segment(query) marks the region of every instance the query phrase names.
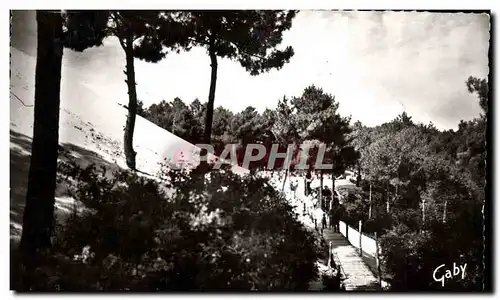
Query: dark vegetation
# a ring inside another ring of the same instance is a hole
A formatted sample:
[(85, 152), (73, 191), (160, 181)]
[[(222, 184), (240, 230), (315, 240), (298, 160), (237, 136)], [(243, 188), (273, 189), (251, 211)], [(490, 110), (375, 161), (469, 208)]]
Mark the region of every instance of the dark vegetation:
[(227, 171), (211, 172), (208, 180), (203, 182), (188, 175), (172, 171), (161, 174), (168, 182), (142, 178), (128, 171), (118, 171), (112, 176), (104, 176), (106, 168), (98, 168), (93, 165), (81, 169), (76, 163), (62, 163), (58, 166), (62, 176), (68, 177), (75, 182), (71, 194), (88, 208), (82, 213), (75, 212), (55, 230), (51, 253), (37, 270), (14, 281), (19, 284), (16, 289), (27, 290), (26, 282), (30, 283), (29, 289), (41, 291), (164, 291), (229, 290), (244, 291), (248, 290), (303, 291), (308, 289), (309, 281), (315, 279), (317, 271), (315, 265), (318, 255), (314, 238), (297, 220), (286, 199), (263, 179), (254, 176), (240, 177)]

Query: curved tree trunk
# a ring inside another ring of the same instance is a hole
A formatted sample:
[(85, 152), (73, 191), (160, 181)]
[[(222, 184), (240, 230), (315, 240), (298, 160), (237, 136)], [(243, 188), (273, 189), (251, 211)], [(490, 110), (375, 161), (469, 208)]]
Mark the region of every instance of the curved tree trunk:
[(59, 146), (58, 136), (59, 124), (61, 70), (63, 50), (62, 18), (60, 14), (50, 12), (36, 11), (37, 25), (37, 56), (35, 80), (34, 122), (32, 148), (25, 208), (23, 219), (23, 228), (20, 246), (24, 262), (29, 268), (41, 252), (51, 247), (51, 237), (53, 226), (58, 150)]
[(132, 37), (128, 37), (126, 41), (125, 49), (126, 57), (126, 69), (125, 73), (127, 77), (126, 81), (128, 89), (129, 100), (128, 105), (128, 113), (124, 135), (124, 151), (125, 153), (127, 166), (134, 171), (136, 168), (136, 153), (133, 148), (133, 137), (135, 126), (136, 117), (137, 111), (137, 100), (136, 85), (134, 64), (133, 47), (133, 42)]

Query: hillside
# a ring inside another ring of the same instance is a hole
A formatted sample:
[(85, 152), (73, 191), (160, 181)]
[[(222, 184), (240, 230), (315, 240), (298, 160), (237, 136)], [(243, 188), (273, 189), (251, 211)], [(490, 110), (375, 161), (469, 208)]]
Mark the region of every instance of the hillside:
[[(95, 163), (106, 166), (111, 169), (126, 168), (125, 159), (123, 152), (123, 130), (127, 114), (127, 110), (114, 101), (101, 96), (90, 87), (94, 83), (84, 80), (90, 76), (85, 69), (72, 67), (71, 63), (66, 60), (63, 64), (63, 73), (61, 87), (61, 101), (59, 139), (61, 145), (71, 156), (84, 164)], [(36, 60), (31, 51), (23, 51), (11, 46), (10, 51), (11, 61), (10, 70), (11, 74), (10, 89), (10, 126), (11, 212), (11, 235), (19, 235), (27, 181), (33, 124), (34, 79)], [(137, 153), (137, 169), (143, 172), (155, 175), (161, 168), (161, 164), (170, 161), (182, 159), (178, 154), (183, 153), (189, 158), (189, 153), (198, 154), (200, 149), (137, 115), (134, 139), (134, 146)], [(67, 206), (69, 200), (58, 198), (58, 207)], [(241, 174), (247, 171), (235, 165), (232, 171)], [(197, 164), (196, 160), (185, 163), (188, 167)], [(36, 45), (28, 44), (31, 48)], [(66, 159), (63, 155), (59, 159)]]
[[(110, 171), (126, 168), (125, 159), (123, 152), (123, 132), (127, 111), (120, 103), (102, 97), (90, 88), (91, 84), (84, 81), (79, 70), (65, 64), (63, 68), (63, 77), (62, 82), (59, 139), (62, 150), (59, 156), (59, 161), (73, 160), (84, 166), (93, 163), (99, 166), (104, 166)], [(11, 249), (19, 242), (22, 231), (22, 219), (25, 202), (33, 126), (34, 74), (36, 63), (36, 58), (11, 46), (10, 119), (10, 229)], [(134, 137), (134, 146), (137, 153), (137, 166), (140, 171), (151, 174), (155, 174), (160, 171), (164, 162), (178, 158), (179, 152), (190, 153), (197, 153), (200, 149), (137, 115), (137, 120)], [(318, 248), (321, 235), (314, 228), (313, 216), (319, 219), (321, 215), (320, 209), (314, 209), (314, 199), (303, 197), (302, 179), (293, 176), (286, 181), (285, 192), (300, 222), (315, 235)], [(60, 220), (68, 215), (75, 205), (81, 210), (85, 209), (82, 204), (66, 194), (69, 182), (59, 182), (56, 191), (56, 219)], [(296, 198), (290, 190), (289, 179), (300, 182)], [(316, 264), (322, 274), (330, 270), (321, 259)], [(232, 169), (236, 174), (243, 174), (249, 171), (235, 165)], [(272, 176), (271, 182), (279, 189), (282, 185), (282, 180)], [(323, 285), (320, 280), (311, 284), (312, 289), (322, 289)], [(303, 205), (305, 201), (309, 215), (303, 214)], [(185, 163), (188, 167), (196, 164), (196, 160)], [(317, 185), (316, 180), (312, 186)]]

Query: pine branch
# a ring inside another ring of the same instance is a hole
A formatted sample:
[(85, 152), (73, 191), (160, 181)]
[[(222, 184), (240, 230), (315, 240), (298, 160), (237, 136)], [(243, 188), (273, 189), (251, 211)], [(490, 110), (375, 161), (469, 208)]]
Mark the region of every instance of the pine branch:
[[(239, 52), (245, 55), (246, 55), (263, 60), (267, 59), (266, 58), (255, 54), (251, 54), (246, 52), (247, 51), (242, 50), (240, 46), (234, 42), (226, 40), (223, 40), (231, 44), (236, 47)], [(211, 46), (209, 42), (197, 40), (196, 38), (190, 38), (188, 39), (195, 43), (200, 44), (207, 46)]]
[(122, 40), (122, 33), (121, 35), (118, 31), (118, 28), (120, 25), (119, 21), (117, 17), (118, 16), (122, 21), (123, 19), (123, 18), (117, 14), (116, 14), (113, 12), (111, 12), (110, 15), (113, 20), (115, 23), (115, 27), (114, 29), (110, 28), (109, 30), (118, 38), (120, 44), (124, 51), (125, 49), (126, 51), (126, 46)]
[(246, 52), (241, 49), (241, 46), (240, 46), (234, 42), (230, 41), (226, 41), (234, 45), (238, 50), (240, 52), (246, 55), (263, 60), (266, 60), (266, 58), (255, 54), (250, 54)]

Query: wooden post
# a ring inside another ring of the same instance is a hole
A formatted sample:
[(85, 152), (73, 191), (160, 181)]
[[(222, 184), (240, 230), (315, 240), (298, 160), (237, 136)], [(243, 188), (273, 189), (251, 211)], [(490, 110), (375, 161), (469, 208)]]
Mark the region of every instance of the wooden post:
[(380, 266), (379, 248), (378, 236), (377, 232), (375, 232), (376, 251), (376, 262), (378, 277), (378, 281), (380, 288), (381, 290), (382, 288), (381, 269)]
[(359, 247), (360, 255), (362, 258), (362, 222), (363, 221), (359, 220)]
[(348, 235), (348, 234), (349, 230), (348, 232), (349, 226), (348, 227), (347, 222), (345, 222), (346, 237), (346, 238), (349, 242)]

